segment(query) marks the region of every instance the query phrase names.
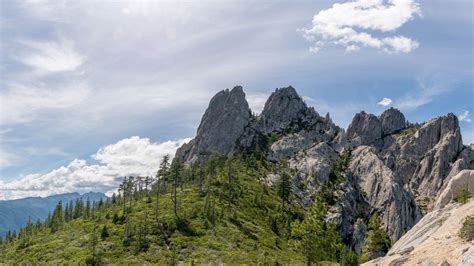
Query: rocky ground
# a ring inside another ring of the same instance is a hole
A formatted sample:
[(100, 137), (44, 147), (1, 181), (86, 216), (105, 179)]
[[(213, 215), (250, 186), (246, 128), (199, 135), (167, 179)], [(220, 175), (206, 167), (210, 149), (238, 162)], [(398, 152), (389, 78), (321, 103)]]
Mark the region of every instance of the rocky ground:
[(474, 265), (474, 243), (466, 241), (459, 237), (459, 232), (465, 217), (474, 215), (474, 201), (472, 198), (468, 203), (461, 205), (457, 203), (450, 203), (443, 208), (429, 213), (422, 218), (414, 227), (398, 240), (388, 253), (388, 255), (368, 262), (362, 265), (434, 265)]

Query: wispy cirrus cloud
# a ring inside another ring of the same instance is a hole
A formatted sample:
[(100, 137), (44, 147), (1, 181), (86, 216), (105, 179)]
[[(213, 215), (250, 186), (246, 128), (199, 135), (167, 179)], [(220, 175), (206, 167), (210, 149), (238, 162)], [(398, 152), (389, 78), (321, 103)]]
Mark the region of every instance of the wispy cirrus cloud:
[(163, 156), (167, 154), (173, 156), (177, 148), (191, 139), (182, 139), (174, 141), (168, 141), (160, 143), (154, 143), (149, 140), (151, 139), (134, 136), (119, 141), (99, 149), (91, 158), (97, 160), (99, 164), (88, 164), (84, 159), (75, 159), (68, 164), (53, 170), (45, 174), (30, 174), (9, 182), (0, 181), (0, 200), (20, 198), (28, 196), (45, 196), (63, 193), (76, 192), (84, 193), (90, 191), (107, 192), (114, 191), (121, 181), (121, 177), (126, 176), (152, 176), (154, 175)]
[(345, 47), (346, 51), (354, 51), (358, 50), (362, 47), (369, 47), (389, 53), (408, 53), (420, 46), (418, 42), (402, 35), (393, 35), (394, 32), (416, 16), (421, 14), (420, 5), (412, 0), (357, 0), (348, 2), (334, 4), (331, 8), (323, 10), (314, 15), (312, 22), (312, 27), (302, 30), (304, 37), (313, 43), (309, 50), (313, 52), (317, 52), (324, 46), (330, 43)]
[(24, 64), (33, 68), (37, 72), (41, 74), (48, 74), (75, 70), (83, 64), (85, 60), (84, 56), (78, 53), (74, 48), (73, 41), (61, 38), (58, 40), (47, 41), (25, 40), (19, 40), (18, 42), (24, 46), (27, 51), (17, 57), (17, 60)]
[(56, 86), (63, 85), (59, 88), (52, 88), (40, 82), (32, 84), (21, 84), (17, 83), (9, 85), (4, 91), (0, 91), (0, 100), (2, 105), (0, 115), (0, 125), (14, 125), (29, 122), (39, 117), (46, 117), (42, 115), (44, 111), (59, 110), (69, 108), (78, 104), (87, 98), (90, 92), (90, 88), (86, 85), (82, 83), (62, 84)]

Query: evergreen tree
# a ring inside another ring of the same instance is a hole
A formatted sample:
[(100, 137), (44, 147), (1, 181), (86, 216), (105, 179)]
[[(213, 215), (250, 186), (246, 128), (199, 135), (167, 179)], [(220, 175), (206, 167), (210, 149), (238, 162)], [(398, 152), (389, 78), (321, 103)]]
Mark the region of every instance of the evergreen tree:
[(127, 191), (127, 186), (128, 182), (127, 177), (124, 177), (124, 178), (123, 182), (119, 185), (119, 189), (118, 190), (120, 195), (121, 192), (121, 198), (123, 206), (122, 216), (125, 216), (126, 211), (126, 207)]
[(172, 190), (173, 214), (174, 213), (175, 218), (178, 218), (177, 207), (177, 187), (181, 178), (181, 174), (183, 166), (182, 165), (179, 159), (177, 159), (172, 163), (171, 168), (171, 174), (173, 179)]
[(101, 232), (101, 236), (100, 236), (102, 240), (104, 240), (109, 237), (109, 234), (108, 229), (106, 225), (104, 225)]
[(36, 221), (35, 226), (35, 230), (38, 231), (42, 226), (41, 220), (38, 218)]
[(341, 250), (342, 245), (341, 245), (339, 236), (333, 223), (327, 223), (325, 219), (327, 213), (327, 209), (324, 203), (319, 197), (316, 197), (315, 201), (310, 207), (305, 216), (303, 222), (297, 221), (292, 225), (292, 235), (298, 248), (306, 257), (307, 263), (309, 265), (313, 262), (328, 261), (336, 261), (338, 252)]
[(231, 204), (234, 199), (234, 194), (233, 179), (232, 160), (230, 157), (227, 161), (227, 178), (228, 196), (227, 194), (228, 200), (228, 207), (230, 210)]
[(129, 205), (129, 211), (132, 211), (133, 198), (134, 194), (135, 186), (135, 178), (132, 176), (131, 175), (128, 179), (128, 181), (126, 187), (128, 197)]
[(369, 220), (368, 229), (369, 229), (366, 240), (366, 243), (362, 250), (361, 260), (366, 261), (374, 259), (378, 257), (384, 256), (391, 246), (391, 242), (389, 236), (382, 227), (380, 221), (378, 214), (373, 214)]
[(169, 174), (169, 155), (165, 155), (162, 159), (161, 163), (160, 164), (159, 170), (157, 171), (155, 184), (156, 190), (156, 196), (157, 198), (156, 203), (156, 207), (155, 212), (156, 218), (158, 221), (159, 215), (159, 202), (160, 194), (162, 189), (161, 184), (166, 182), (167, 177)]
[(77, 198), (79, 199), (76, 199), (74, 210), (74, 219), (76, 219), (82, 216), (83, 214), (83, 207), (84, 209), (82, 198)]
[(290, 175), (285, 171), (284, 170), (281, 174), (280, 180), (277, 187), (279, 197), (280, 197), (282, 202), (283, 210), (284, 212), (285, 203), (287, 203), (289, 202), (289, 198), (291, 194), (291, 186)]
[(86, 260), (86, 265), (88, 265), (99, 266), (101, 263), (101, 255), (97, 250), (97, 246), (99, 242), (98, 240), (97, 233), (97, 226), (94, 226), (92, 234), (90, 238), (90, 242), (91, 254)]
[(113, 193), (111, 199), (112, 204), (114, 204), (114, 206), (117, 202), (116, 195), (117, 194)]
[(64, 220), (64, 214), (62, 205), (62, 201), (59, 201), (56, 206), (53, 212), (53, 214), (51, 218), (50, 228), (53, 233), (57, 231), (63, 226)]
[(84, 213), (84, 218), (86, 219), (90, 218), (91, 214), (91, 203), (89, 197), (87, 197), (86, 202)]

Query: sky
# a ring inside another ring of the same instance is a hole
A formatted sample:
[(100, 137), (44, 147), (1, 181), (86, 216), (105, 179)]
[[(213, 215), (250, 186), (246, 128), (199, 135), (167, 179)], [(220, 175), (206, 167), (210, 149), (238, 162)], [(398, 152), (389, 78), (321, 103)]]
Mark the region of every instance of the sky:
[(355, 113), (364, 110), (378, 115), (389, 107), (399, 108), (410, 122), (422, 122), (452, 112), (459, 117), (464, 144), (474, 143), (473, 1), (416, 0), (298, 1), (216, 1), (87, 1), (0, 1), (0, 200), (73, 192), (113, 192), (123, 175), (154, 175), (162, 155), (174, 153), (175, 149), (193, 137), (211, 97), (220, 90), (242, 84), (251, 108), (257, 113), (261, 110), (267, 97), (277, 88), (292, 85), (311, 107), (324, 116), (327, 111), (337, 125), (346, 129)]

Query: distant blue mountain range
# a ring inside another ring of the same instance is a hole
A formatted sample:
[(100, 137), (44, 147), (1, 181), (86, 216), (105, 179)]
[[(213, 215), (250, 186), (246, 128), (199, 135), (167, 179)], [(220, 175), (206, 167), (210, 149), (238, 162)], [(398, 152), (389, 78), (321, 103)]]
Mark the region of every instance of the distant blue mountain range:
[(26, 225), (29, 218), (33, 223), (38, 219), (43, 220), (47, 218), (49, 212), (53, 210), (56, 205), (61, 200), (63, 204), (68, 203), (72, 200), (76, 200), (77, 198), (81, 198), (85, 201), (88, 197), (91, 202), (107, 198), (105, 194), (101, 193), (91, 192), (82, 195), (76, 192), (77, 193), (70, 193), (55, 195), (47, 197), (31, 197), (13, 200), (0, 201), (0, 236), (4, 236), (9, 230), (18, 230)]

